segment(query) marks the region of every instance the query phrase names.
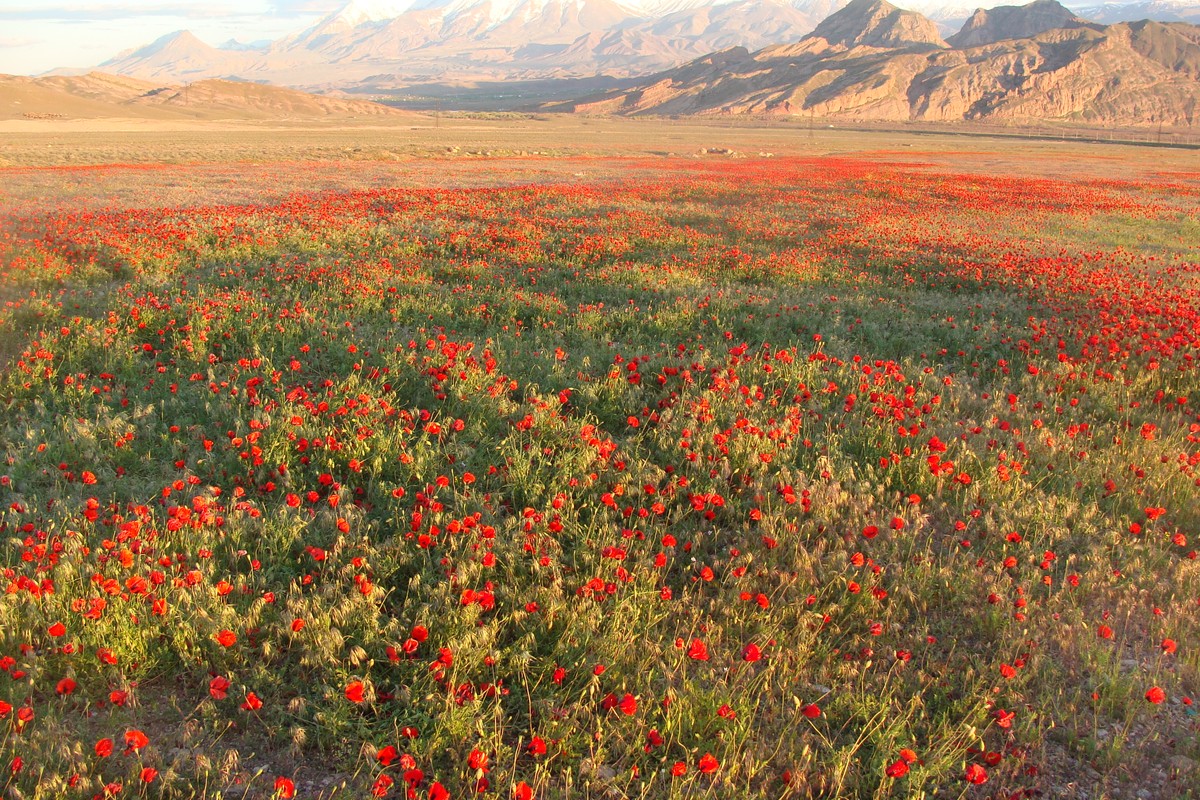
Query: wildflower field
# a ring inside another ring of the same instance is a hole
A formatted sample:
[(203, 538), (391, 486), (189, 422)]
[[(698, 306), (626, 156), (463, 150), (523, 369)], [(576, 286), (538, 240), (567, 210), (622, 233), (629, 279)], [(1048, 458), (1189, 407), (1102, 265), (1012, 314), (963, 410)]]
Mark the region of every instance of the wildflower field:
[(1141, 170), (1129, 179), (987, 174), (906, 155), (578, 160), (551, 174), (498, 158), (460, 169), (460, 186), (403, 179), (404, 165), (322, 189), (330, 164), (223, 165), (234, 199), (206, 195), (204, 165), (4, 168), (0, 249), (0, 784), (5, 798), (206, 797), (616, 798), (991, 797), (1189, 797), (1200, 783), (1200, 561), (1200, 173)]

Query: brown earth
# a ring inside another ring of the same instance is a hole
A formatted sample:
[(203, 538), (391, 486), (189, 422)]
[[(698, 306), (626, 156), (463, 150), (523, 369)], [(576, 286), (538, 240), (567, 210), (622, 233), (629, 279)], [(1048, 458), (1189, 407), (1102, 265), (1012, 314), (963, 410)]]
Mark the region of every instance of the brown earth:
[(131, 118), (166, 121), (263, 120), (296, 119), (306, 120), (405, 117), (404, 113), (378, 103), (305, 93), (296, 90), (245, 82), (211, 79), (184, 85), (170, 85), (96, 72), (78, 76), (48, 76), (44, 77), (0, 76), (0, 120), (35, 119), (61, 120)]

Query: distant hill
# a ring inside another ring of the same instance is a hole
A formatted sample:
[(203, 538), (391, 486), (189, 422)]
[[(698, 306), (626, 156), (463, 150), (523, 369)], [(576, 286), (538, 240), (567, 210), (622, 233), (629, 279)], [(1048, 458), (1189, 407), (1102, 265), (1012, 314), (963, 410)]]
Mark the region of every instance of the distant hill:
[[(708, 58), (713, 53), (741, 48), (754, 53), (794, 45), (811, 34), (833, 47), (910, 48), (946, 51), (1034, 37), (1048, 31), (1144, 20), (1200, 23), (1200, 0), (1140, 0), (1127, 4), (1088, 0), (1041, 0), (1030, 5), (977, 10), (977, 0), (911, 0), (922, 13), (860, 0), (391, 0), (349, 0), (315, 23), (275, 40), (245, 44), (234, 39), (214, 47), (187, 31), (175, 31), (143, 46), (120, 53), (97, 67), (100, 71), (173, 85), (218, 77), (313, 91), (403, 97), (419, 105), (434, 98), (470, 95), (475, 108), (491, 86), (506, 87), (509, 100), (529, 96), (517, 86), (535, 87), (538, 98), (570, 98), (575, 94), (571, 81), (586, 80), (597, 86), (619, 86)], [(546, 81), (561, 81), (559, 87), (543, 91)], [(81, 70), (57, 70), (56, 75), (81, 74)]]
[(934, 23), (919, 13), (908, 11), (878, 0), (854, 0), (822, 21), (806, 39), (824, 40), (830, 46), (848, 48), (863, 46), (879, 48), (943, 48), (947, 46)]
[(1164, 22), (1180, 21), (1200, 24), (1200, 0), (1143, 0), (1129, 3), (1101, 2), (1092, 3), (1087, 0), (1079, 0), (1071, 6), (1074, 12), (1089, 20), (1104, 24), (1148, 20)]
[(98, 66), (101, 70), (145, 79), (181, 81), (210, 77), (235, 77), (305, 88), (377, 91), (414, 82), (516, 80), (593, 76), (630, 77), (682, 63), (712, 51), (735, 45), (754, 47), (797, 40), (848, 0), (566, 0), (352, 0), (312, 26), (259, 47), (236, 44), (213, 48), (186, 31), (174, 32), (146, 46), (119, 54)]
[(1059, 28), (1072, 28), (1086, 25), (1087, 21), (1079, 17), (1055, 0), (1036, 0), (1024, 6), (1001, 6), (990, 9), (977, 9), (958, 33), (945, 39), (949, 45), (960, 48), (982, 45), (1005, 40), (1031, 37), (1043, 32)]
[(402, 114), (394, 109), (377, 103), (304, 93), (296, 90), (236, 81), (213, 79), (198, 81), (182, 87), (95, 72), (77, 76), (48, 76), (35, 78), (0, 75), (0, 119), (39, 118), (142, 118), (162, 120), (179, 119), (237, 119), (250, 120), (372, 117)]
[(150, 80), (164, 80), (174, 82), (213, 77), (235, 76), (249, 71), (262, 55), (244, 47), (233, 49), (221, 49), (209, 46), (188, 31), (176, 31), (140, 48), (125, 52), (99, 65), (99, 70)]
[[(730, 49), (650, 77), (628, 89), (603, 93), (552, 108), (583, 113), (816, 115), (863, 120), (958, 120), (1069, 121), (1100, 125), (1141, 126), (1189, 126), (1196, 122), (1200, 100), (1200, 27), (1184, 23), (1132, 22), (1106, 26), (1081, 20), (1056, 3), (1039, 0), (1022, 7), (1005, 7), (971, 17), (961, 32), (942, 43), (929, 20), (880, 0), (855, 0), (796, 44), (769, 47), (752, 53), (743, 48)], [(980, 44), (954, 46), (955, 41)], [(1062, 26), (1045, 28), (1058, 20)]]

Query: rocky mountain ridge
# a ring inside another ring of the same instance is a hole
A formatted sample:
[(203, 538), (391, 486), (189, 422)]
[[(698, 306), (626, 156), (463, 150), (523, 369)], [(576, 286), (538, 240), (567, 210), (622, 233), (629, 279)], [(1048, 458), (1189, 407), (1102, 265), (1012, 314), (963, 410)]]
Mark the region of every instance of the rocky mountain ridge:
[(1021, 7), (1001, 7), (971, 18), (960, 33), (942, 42), (929, 20), (880, 0), (854, 0), (797, 43), (768, 47), (752, 53), (744, 47), (722, 51), (650, 77), (632, 88), (595, 95), (553, 109), (587, 113), (815, 116), (862, 120), (908, 121), (1056, 121), (1108, 126), (1156, 126), (1189, 127), (1196, 122), (1200, 95), (1200, 26), (1146, 21), (1105, 25), (1087, 22), (1052, 0), (1039, 0)]

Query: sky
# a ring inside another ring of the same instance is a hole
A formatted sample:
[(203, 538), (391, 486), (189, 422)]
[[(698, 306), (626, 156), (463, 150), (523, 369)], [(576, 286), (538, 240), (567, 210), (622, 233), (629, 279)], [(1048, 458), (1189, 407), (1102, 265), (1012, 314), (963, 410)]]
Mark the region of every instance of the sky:
[[(0, 74), (36, 75), (56, 68), (83, 68), (95, 66), (125, 50), (140, 47), (174, 31), (186, 29), (214, 47), (234, 38), (243, 43), (274, 39), (302, 30), (343, 5), (347, 0), (211, 0), (201, 3), (178, 0), (0, 0)], [(1020, 3), (1024, 0), (919, 0), (909, 3), (893, 0), (896, 4), (913, 8), (931, 8), (939, 5), (973, 7)]]
[(145, 45), (164, 35), (184, 28), (191, 31), (204, 41), (216, 46), (233, 38), (243, 42), (276, 38), (302, 29), (343, 4), (346, 0), (213, 0), (201, 3), (178, 0), (0, 0), (0, 73), (26, 75), (37, 74), (59, 67), (89, 67), (101, 63), (122, 51)]

